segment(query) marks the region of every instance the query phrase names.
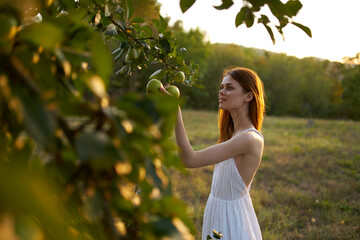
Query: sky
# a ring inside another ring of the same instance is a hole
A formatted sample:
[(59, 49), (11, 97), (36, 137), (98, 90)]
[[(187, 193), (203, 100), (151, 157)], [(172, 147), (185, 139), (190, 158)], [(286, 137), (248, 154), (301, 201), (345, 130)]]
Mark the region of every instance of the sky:
[[(307, 57), (316, 57), (335, 61), (342, 62), (344, 57), (348, 56), (353, 57), (360, 51), (360, 0), (300, 0), (303, 6), (296, 17), (293, 20), (310, 28), (312, 32), (312, 38), (308, 37), (307, 34), (300, 29), (292, 25), (288, 25), (283, 29), (285, 40), (281, 36), (274, 27), (273, 30), (276, 41), (274, 46), (265, 28), (260, 24), (254, 24), (252, 28), (247, 28), (244, 24), (236, 28), (235, 25), (235, 18), (242, 5), (242, 1), (238, 0), (234, 0), (235, 4), (230, 9), (218, 11), (213, 6), (221, 5), (221, 0), (197, 0), (191, 8), (183, 14), (179, 5), (179, 0), (157, 0), (161, 5), (160, 12), (163, 17), (170, 17), (170, 24), (172, 24), (177, 20), (181, 20), (185, 30), (198, 28), (206, 34), (206, 39), (212, 43), (232, 43), (248, 47), (252, 47), (285, 54), (300, 58)], [(266, 6), (260, 13), (271, 15), (270, 11)], [(276, 20), (275, 17), (269, 20)]]

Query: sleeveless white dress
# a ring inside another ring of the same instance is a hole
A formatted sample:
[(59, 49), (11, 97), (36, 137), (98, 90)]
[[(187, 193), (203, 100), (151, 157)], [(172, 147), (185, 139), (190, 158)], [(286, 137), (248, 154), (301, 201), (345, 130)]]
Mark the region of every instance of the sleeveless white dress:
[[(230, 159), (217, 163), (214, 168), (211, 188), (211, 192), (207, 201), (203, 221), (202, 240), (206, 240), (208, 235), (212, 236), (213, 229), (223, 234), (222, 240), (260, 240), (262, 237), (258, 221), (254, 210), (249, 192), (251, 183), (247, 189), (245, 184), (237, 169), (234, 158), (230, 158)], [(251, 128), (243, 131), (255, 131), (262, 137), (263, 137), (261, 133), (255, 129)]]

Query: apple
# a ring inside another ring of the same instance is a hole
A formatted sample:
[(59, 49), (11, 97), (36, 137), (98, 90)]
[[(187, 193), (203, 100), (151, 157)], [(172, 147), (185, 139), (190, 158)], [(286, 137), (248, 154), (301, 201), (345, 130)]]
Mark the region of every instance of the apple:
[(155, 79), (152, 79), (147, 83), (146, 90), (147, 95), (160, 95), (161, 92), (158, 90), (163, 87), (163, 85), (159, 80)]
[(169, 85), (164, 88), (172, 95), (178, 98), (180, 96), (180, 92), (178, 88), (176, 86), (172, 85)]
[(183, 83), (185, 79), (185, 75), (183, 71), (181, 71), (177, 72), (174, 76), (174, 81), (178, 82)]

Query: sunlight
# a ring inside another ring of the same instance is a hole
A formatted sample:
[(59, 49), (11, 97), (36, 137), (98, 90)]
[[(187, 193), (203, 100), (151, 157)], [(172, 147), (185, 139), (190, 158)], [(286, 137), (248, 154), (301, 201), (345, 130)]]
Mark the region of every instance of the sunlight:
[[(212, 43), (232, 43), (249, 47), (253, 47), (295, 56), (301, 58), (310, 56), (342, 62), (342, 58), (346, 56), (353, 56), (360, 51), (360, 33), (354, 24), (358, 21), (358, 9), (360, 9), (360, 1), (354, 0), (349, 0), (344, 4), (340, 4), (336, 1), (317, 0), (319, 1), (302, 0), (303, 7), (294, 19), (295, 21), (307, 26), (312, 30), (313, 37), (309, 38), (304, 32), (295, 26), (289, 25), (284, 28), (285, 42), (282, 37), (273, 27), (276, 43), (274, 46), (265, 28), (261, 25), (255, 25), (249, 29), (242, 24), (237, 30), (235, 26), (235, 16), (243, 4), (236, 2), (230, 9), (219, 11), (212, 7), (219, 4), (220, 0), (197, 0), (191, 8), (183, 15), (180, 9), (178, 1), (174, 1), (158, 0), (161, 5), (161, 14), (165, 17), (171, 17), (170, 25), (177, 20), (182, 20), (185, 31), (197, 27), (202, 31), (206, 32), (207, 39)], [(269, 13), (269, 9), (263, 8), (261, 13)]]

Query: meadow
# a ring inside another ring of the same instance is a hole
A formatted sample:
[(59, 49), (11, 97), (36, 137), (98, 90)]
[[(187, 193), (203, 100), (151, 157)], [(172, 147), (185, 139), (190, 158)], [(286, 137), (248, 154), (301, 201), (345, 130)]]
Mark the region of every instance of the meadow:
[[(263, 235), (264, 240), (293, 239), (360, 239), (360, 122), (351, 121), (312, 119), (267, 116), (264, 121), (263, 132), (265, 139), (265, 147), (262, 161), (251, 187), (250, 193)], [(200, 239), (203, 213), (211, 185), (213, 166), (187, 170), (186, 175), (171, 169), (171, 175), (174, 193), (181, 199), (188, 204), (188, 214), (195, 224), (198, 233), (195, 239)], [(217, 112), (207, 111), (183, 110), (183, 116), (188, 135), (194, 149), (200, 149), (216, 143), (218, 138), (217, 121)]]

